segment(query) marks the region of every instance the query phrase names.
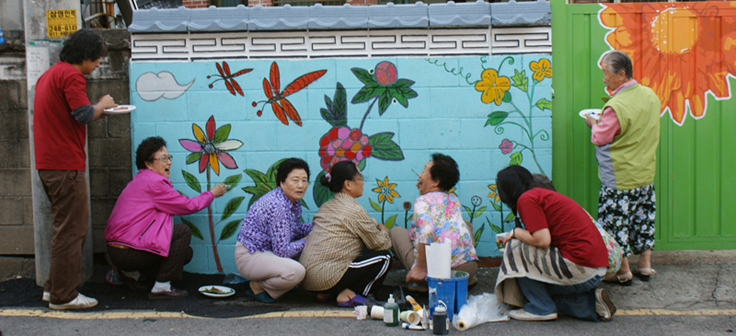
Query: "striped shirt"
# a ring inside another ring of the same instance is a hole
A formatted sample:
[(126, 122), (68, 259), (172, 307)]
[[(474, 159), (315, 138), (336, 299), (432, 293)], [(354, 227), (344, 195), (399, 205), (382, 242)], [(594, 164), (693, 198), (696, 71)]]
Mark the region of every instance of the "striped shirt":
[(307, 238), (307, 242), (299, 260), (306, 269), (306, 275), (302, 284), (305, 289), (312, 291), (322, 291), (330, 289), (338, 283), (347, 270), (351, 262), (361, 255), (366, 247), (372, 251), (390, 250), (391, 243), (388, 233), (378, 229), (377, 225), (359, 203), (352, 196), (338, 191), (333, 198), (322, 205), (313, 220), (313, 229)]

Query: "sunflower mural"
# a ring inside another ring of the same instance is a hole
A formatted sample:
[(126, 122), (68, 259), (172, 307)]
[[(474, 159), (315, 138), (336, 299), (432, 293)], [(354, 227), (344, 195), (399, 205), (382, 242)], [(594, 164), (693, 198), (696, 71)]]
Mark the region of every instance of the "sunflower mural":
[(668, 114), (677, 125), (682, 125), (688, 114), (696, 119), (704, 117), (707, 110), (707, 94), (711, 95), (717, 100), (730, 99), (729, 77), (736, 77), (736, 16), (729, 14), (736, 10), (736, 2), (688, 2), (677, 3), (607, 4), (599, 12), (598, 17), (601, 25), (611, 31), (606, 35), (605, 41), (610, 47), (628, 54), (634, 62), (634, 76), (641, 84), (651, 88), (661, 100), (661, 115)]
[[(196, 163), (200, 174), (206, 171), (206, 190), (210, 190), (212, 185), (211, 176), (211, 171), (220, 176), (220, 165), (230, 169), (237, 169), (238, 167), (233, 157), (227, 152), (240, 148), (243, 144), (240, 140), (228, 139), (232, 125), (226, 124), (217, 129), (214, 115), (207, 120), (204, 130), (194, 122), (192, 126), (192, 131), (195, 139), (180, 139), (179, 143), (185, 149), (191, 152), (187, 157), (186, 164)], [(220, 241), (227, 239), (235, 234), (239, 226), (240, 220), (233, 220), (226, 222), (220, 231), (219, 238), (216, 238), (215, 229), (223, 223), (236, 212), (244, 199), (244, 195), (229, 199), (218, 222), (214, 221), (212, 205), (207, 208), (208, 227), (217, 271), (222, 273), (223, 269), (218, 252), (217, 246)], [(201, 193), (201, 184), (197, 177), (182, 169), (182, 174), (188, 186), (196, 192)], [(202, 233), (196, 225), (185, 217), (181, 217), (182, 222), (189, 227), (194, 237), (204, 240)], [(227, 177), (222, 182), (230, 189), (234, 188), (241, 180), (241, 173)]]

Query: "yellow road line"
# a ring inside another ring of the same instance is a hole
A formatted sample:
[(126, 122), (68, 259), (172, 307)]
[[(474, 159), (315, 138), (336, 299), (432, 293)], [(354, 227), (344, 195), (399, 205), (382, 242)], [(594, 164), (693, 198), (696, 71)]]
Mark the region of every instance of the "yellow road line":
[[(91, 312), (87, 313), (82, 312), (62, 311), (58, 311), (39, 309), (0, 309), (0, 317), (39, 317), (65, 319), (76, 319), (80, 320), (95, 319), (129, 319), (152, 318), (185, 318), (208, 319), (210, 318), (190, 315), (183, 312), (130, 311)], [(736, 316), (736, 310), (709, 310), (679, 311), (659, 309), (633, 309), (629, 310), (617, 310), (616, 316)], [(355, 318), (354, 312), (347, 310), (305, 310), (303, 311), (296, 311), (274, 312), (243, 317), (229, 318), (233, 319), (287, 318), (305, 318), (326, 317)]]

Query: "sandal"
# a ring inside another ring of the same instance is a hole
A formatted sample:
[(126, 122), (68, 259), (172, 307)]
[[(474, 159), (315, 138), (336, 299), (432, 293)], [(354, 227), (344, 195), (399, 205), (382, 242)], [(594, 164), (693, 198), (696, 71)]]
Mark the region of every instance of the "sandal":
[(639, 268), (638, 271), (634, 272), (634, 273), (640, 280), (644, 282), (648, 282), (650, 280), (650, 276), (653, 275), (657, 274), (657, 273), (654, 269), (650, 268)]
[(628, 272), (621, 275), (616, 275), (615, 277), (615, 281), (614, 279), (605, 281), (608, 282), (618, 284), (624, 286), (632, 286), (633, 282), (633, 276), (631, 272)]
[(356, 294), (355, 296), (351, 298), (347, 301), (341, 302), (337, 302), (337, 306), (340, 307), (349, 307), (347, 308), (353, 307), (364, 304), (366, 300), (366, 298), (359, 294)]

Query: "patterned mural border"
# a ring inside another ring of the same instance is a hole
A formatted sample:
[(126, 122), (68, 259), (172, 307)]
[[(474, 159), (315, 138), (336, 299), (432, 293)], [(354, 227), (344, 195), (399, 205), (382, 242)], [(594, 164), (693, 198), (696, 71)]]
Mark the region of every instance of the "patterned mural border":
[(242, 32), (188, 32), (153, 34), (131, 34), (131, 62), (170, 61), (191, 61), (217, 59), (310, 58), (335, 57), (369, 58), (374, 57), (407, 56), (446, 56), (504, 54), (551, 53), (551, 26), (539, 26), (535, 27), (441, 29), (357, 30)]

